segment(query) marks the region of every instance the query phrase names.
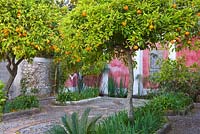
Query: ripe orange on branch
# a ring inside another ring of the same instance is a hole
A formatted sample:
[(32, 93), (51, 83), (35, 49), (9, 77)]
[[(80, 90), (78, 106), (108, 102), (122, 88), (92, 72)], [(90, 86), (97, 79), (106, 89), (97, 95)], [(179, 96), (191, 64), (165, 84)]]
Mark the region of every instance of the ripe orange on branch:
[(81, 17), (86, 17), (87, 15), (86, 11), (83, 11), (81, 15), (83, 16)]
[(134, 45), (133, 48), (133, 50), (138, 50), (140, 48), (136, 45)]
[(173, 8), (175, 9), (177, 6), (176, 4), (173, 4), (172, 7)]
[(126, 26), (128, 24), (124, 21), (120, 24), (122, 24), (122, 26)]
[(142, 14), (142, 10), (138, 9), (140, 10), (137, 10), (137, 14)]
[(122, 8), (126, 11), (128, 11), (128, 9), (129, 9), (127, 5), (126, 5)]
[(189, 41), (188, 39), (187, 44), (191, 44), (192, 43), (190, 39)]
[(150, 30), (153, 30), (154, 29), (154, 25), (151, 24), (149, 27)]
[(187, 31), (186, 33), (185, 31), (185, 36), (189, 36), (190, 34), (191, 33)]

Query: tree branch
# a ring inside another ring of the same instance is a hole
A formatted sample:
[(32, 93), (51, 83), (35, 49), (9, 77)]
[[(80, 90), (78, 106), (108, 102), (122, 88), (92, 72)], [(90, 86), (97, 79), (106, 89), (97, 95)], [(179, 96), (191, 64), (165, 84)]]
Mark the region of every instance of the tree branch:
[(11, 60), (9, 56), (8, 55), (7, 53), (6, 56), (6, 57), (8, 61), (8, 64), (6, 66), (7, 69), (10, 74), (12, 75), (11, 64)]
[(17, 65), (18, 65), (24, 60), (24, 56), (18, 60), (16, 64)]

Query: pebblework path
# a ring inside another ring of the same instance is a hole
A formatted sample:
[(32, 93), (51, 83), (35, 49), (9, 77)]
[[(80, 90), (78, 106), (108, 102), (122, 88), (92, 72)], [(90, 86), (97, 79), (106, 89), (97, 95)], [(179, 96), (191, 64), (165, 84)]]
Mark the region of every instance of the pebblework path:
[[(7, 120), (0, 123), (0, 134), (45, 134), (46, 131), (53, 126), (53, 124), (62, 122), (60, 120), (60, 119), (63, 115), (68, 114), (72, 114), (73, 112), (77, 112), (80, 114), (86, 109), (84, 108), (90, 107), (91, 109), (89, 116), (92, 117), (96, 115), (102, 115), (102, 117), (106, 117), (114, 113), (119, 111), (124, 110), (127, 104), (127, 99), (121, 98), (102, 97), (83, 104), (69, 104), (66, 106), (58, 106), (52, 105), (50, 100), (49, 102), (49, 100), (41, 102), (42, 105), (40, 113), (32, 115), (33, 116), (25, 116), (14, 119)], [(132, 104), (136, 107), (144, 105), (147, 100), (138, 99), (134, 99)]]

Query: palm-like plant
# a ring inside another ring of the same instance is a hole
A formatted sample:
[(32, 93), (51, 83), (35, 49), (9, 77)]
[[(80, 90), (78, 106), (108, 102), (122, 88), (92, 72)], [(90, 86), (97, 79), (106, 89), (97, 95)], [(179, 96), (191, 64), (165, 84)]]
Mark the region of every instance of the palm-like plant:
[(100, 120), (101, 116), (99, 116), (93, 117), (90, 121), (88, 118), (90, 110), (90, 108), (87, 108), (82, 115), (80, 119), (77, 112), (75, 112), (71, 115), (71, 119), (68, 115), (63, 116), (62, 119), (62, 125), (56, 125), (51, 129), (47, 132), (50, 134), (90, 134), (94, 133), (95, 129), (95, 125), (99, 118)]

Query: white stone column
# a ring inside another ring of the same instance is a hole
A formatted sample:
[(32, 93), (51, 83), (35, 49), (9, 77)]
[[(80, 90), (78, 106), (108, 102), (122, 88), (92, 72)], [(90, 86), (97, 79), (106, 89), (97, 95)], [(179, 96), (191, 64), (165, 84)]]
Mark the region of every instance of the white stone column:
[(109, 65), (106, 66), (108, 66), (105, 70), (102, 75), (100, 87), (100, 91), (104, 94), (108, 95), (108, 71)]
[(169, 57), (168, 55), (169, 59), (174, 60), (176, 60), (176, 53), (175, 48), (175, 44), (171, 44), (170, 42), (169, 46), (171, 46), (169, 50)]
[(137, 65), (135, 69), (133, 70), (134, 72), (134, 80), (133, 91), (133, 95), (140, 95), (138, 94), (142, 95), (143, 93), (143, 86), (142, 82), (143, 68), (143, 51), (140, 50), (136, 52), (136, 56), (134, 57), (137, 63)]

